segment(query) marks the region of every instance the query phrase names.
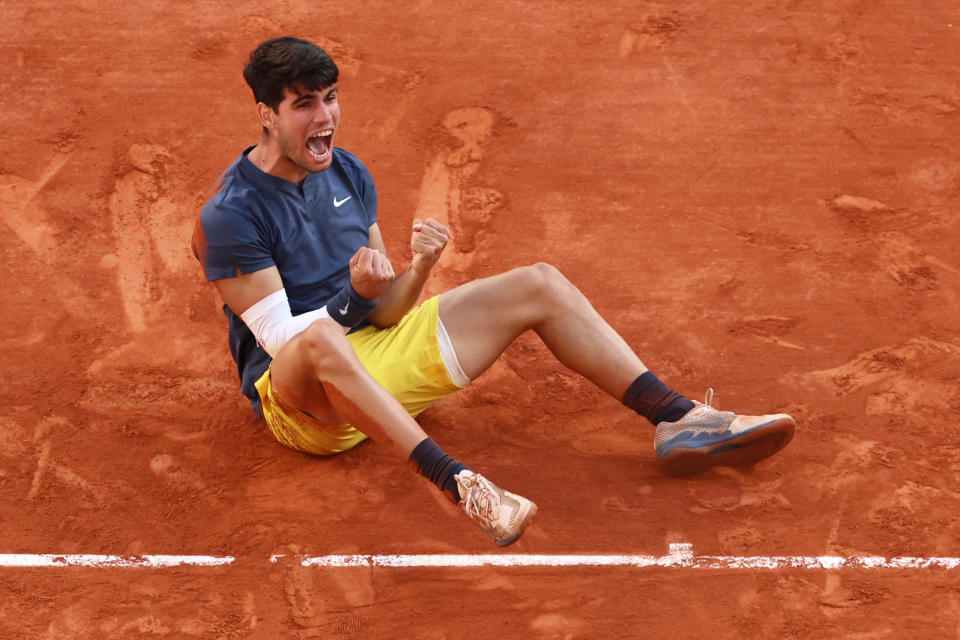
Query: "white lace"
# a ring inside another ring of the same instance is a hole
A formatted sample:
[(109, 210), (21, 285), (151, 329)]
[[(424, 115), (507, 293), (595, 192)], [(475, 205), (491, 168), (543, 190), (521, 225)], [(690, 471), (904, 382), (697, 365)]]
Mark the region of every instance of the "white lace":
[(492, 484), (479, 474), (474, 474), (473, 483), (464, 499), (464, 509), (472, 520), (486, 529), (492, 531), (499, 516), (500, 502), (500, 496)]
[(708, 406), (713, 407), (712, 403), (714, 395), (714, 388), (708, 388), (705, 394), (704, 400), (703, 404)]

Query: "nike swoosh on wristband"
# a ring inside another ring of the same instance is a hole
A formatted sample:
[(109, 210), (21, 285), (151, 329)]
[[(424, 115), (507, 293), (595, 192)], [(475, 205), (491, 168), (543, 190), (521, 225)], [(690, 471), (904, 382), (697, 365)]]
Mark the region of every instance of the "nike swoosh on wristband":
[(348, 299), (344, 307), (338, 309), (341, 315), (346, 315), (348, 311), (349, 304), (349, 300)]
[(335, 196), (333, 202), (334, 207), (338, 208), (346, 202), (352, 198), (352, 196), (348, 196), (342, 200), (338, 200)]

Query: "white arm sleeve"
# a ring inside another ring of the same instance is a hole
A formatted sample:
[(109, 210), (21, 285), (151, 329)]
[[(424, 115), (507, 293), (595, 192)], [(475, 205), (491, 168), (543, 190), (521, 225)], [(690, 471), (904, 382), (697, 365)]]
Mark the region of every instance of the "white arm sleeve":
[(282, 347), (293, 337), (304, 330), (317, 319), (330, 317), (327, 310), (322, 308), (293, 317), (285, 290), (281, 288), (254, 304), (242, 314), (241, 318), (255, 336), (260, 346), (272, 357), (276, 357)]

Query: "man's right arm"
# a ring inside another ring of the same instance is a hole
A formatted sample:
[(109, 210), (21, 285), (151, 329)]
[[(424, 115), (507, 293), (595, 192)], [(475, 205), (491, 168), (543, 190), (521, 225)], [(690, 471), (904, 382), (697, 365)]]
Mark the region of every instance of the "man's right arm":
[[(275, 357), (287, 342), (314, 322), (322, 318), (330, 319), (327, 309), (322, 308), (293, 317), (283, 284), (277, 268), (273, 266), (261, 270), (231, 278), (215, 280), (214, 284), (227, 304), (243, 321), (254, 335), (258, 343), (271, 357)], [(349, 328), (343, 327), (344, 333)]]
[(239, 316), (255, 336), (259, 344), (271, 357), (275, 357), (287, 342), (314, 322), (324, 318), (336, 323), (345, 333), (370, 313), (362, 308), (372, 306), (390, 285), (394, 278), (392, 267), (384, 255), (366, 247), (361, 247), (349, 262), (350, 282), (342, 291), (329, 301), (326, 306), (293, 317), (282, 280), (276, 265), (230, 278), (217, 279), (213, 281), (222, 298), (234, 313)]
[(225, 303), (248, 327), (263, 350), (274, 358), (289, 340), (317, 320), (331, 317), (326, 308), (315, 310), (293, 317), (281, 276), (270, 251), (268, 239), (264, 237), (252, 211), (221, 206), (211, 199), (203, 209), (195, 227), (192, 243), (194, 253), (203, 266), (207, 279), (213, 282)]
[(243, 315), (253, 305), (283, 288), (282, 280), (276, 265), (261, 270), (231, 278), (221, 279), (213, 281), (223, 300), (238, 317)]

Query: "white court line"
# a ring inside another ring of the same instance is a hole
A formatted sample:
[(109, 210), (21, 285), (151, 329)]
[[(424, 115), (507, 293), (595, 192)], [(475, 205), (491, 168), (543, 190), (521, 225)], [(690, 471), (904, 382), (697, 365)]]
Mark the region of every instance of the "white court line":
[[(498, 554), (358, 555), (294, 556), (302, 566), (337, 567), (524, 567), (617, 566), (640, 567), (671, 567), (705, 569), (771, 569), (794, 568), (834, 570), (841, 569), (920, 569), (931, 568), (960, 569), (960, 557), (930, 557), (830, 556), (698, 556), (693, 553), (692, 544), (681, 543), (669, 545), (670, 553), (664, 556), (640, 555), (560, 555)], [(278, 562), (285, 555), (273, 555), (270, 562)]]
[[(704, 569), (782, 569), (789, 568), (831, 570), (848, 569), (960, 569), (960, 557), (802, 556), (696, 556), (690, 543), (669, 544), (669, 553), (664, 556), (640, 555), (462, 554), (420, 554), (293, 556), (279, 554), (269, 557), (272, 564), (291, 557), (306, 567), (591, 567), (613, 566), (636, 567), (666, 567)], [(0, 567), (28, 568), (35, 567), (140, 567), (159, 568), (183, 566), (220, 566), (233, 564), (233, 556), (198, 556), (152, 555), (128, 556), (68, 554), (0, 554)]]
[(113, 555), (71, 554), (0, 554), (0, 567), (20, 567), (24, 568), (39, 567), (145, 567), (159, 568), (182, 566), (218, 566), (231, 564), (235, 558), (228, 556), (216, 557), (212, 556), (160, 555), (121, 556)]

